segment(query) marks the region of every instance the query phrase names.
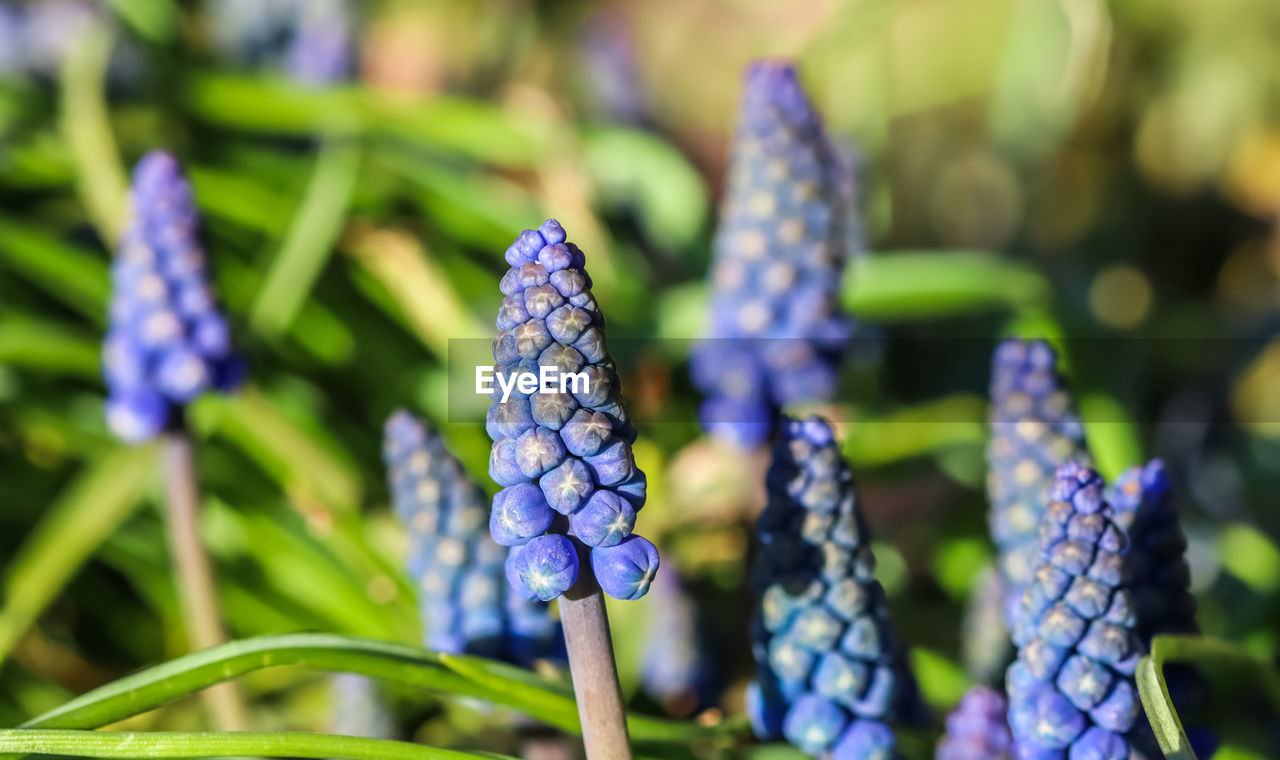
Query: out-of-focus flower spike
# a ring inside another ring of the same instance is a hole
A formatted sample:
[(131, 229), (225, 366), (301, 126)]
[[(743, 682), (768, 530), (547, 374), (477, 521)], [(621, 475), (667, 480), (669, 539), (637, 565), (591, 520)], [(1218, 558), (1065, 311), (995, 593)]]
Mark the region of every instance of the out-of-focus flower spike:
[(696, 603), (683, 586), (680, 576), (668, 568), (654, 583), (646, 634), (646, 642), (640, 669), (641, 682), (646, 692), (661, 703), (669, 713), (678, 716), (688, 716), (711, 704), (715, 697), (716, 680), (714, 662), (707, 649)]
[(339, 673), (331, 677), (330, 682), (333, 697), (331, 726), (334, 734), (381, 739), (392, 739), (396, 737), (396, 726), (374, 679), (351, 673)]
[(830, 424), (816, 417), (804, 420), (783, 419), (767, 477), (768, 503), (757, 523), (759, 545), (752, 581), (761, 603), (752, 629), (758, 675), (749, 692), (748, 704), (754, 728), (761, 739), (785, 738), (811, 755), (833, 752), (835, 757), (891, 757), (893, 736), (882, 723), (899, 719), (914, 720), (918, 710), (914, 678), (906, 668), (892, 630), (883, 590), (875, 577), (868, 532), (862, 520), (851, 468), (841, 455)]
[(1187, 543), (1172, 496), (1172, 486), (1163, 462), (1157, 458), (1144, 466), (1135, 466), (1118, 477), (1107, 489), (1107, 499), (1114, 509), (1116, 522), (1128, 531), (1131, 541), (1127, 559), (1131, 572), (1138, 632), (1149, 646), (1151, 636), (1164, 633), (1194, 634), (1199, 631), (1195, 620), (1196, 602), (1190, 591), (1190, 571), (1185, 555)]
[(1022, 598), (1014, 634), (1019, 656), (1006, 673), (1006, 688), (1010, 702), (1009, 717), (1017, 757), (1083, 757), (1126, 760), (1137, 747), (1149, 741), (1134, 679), (1136, 664), (1146, 649), (1137, 633), (1133, 599), (1125, 556), (1130, 540), (1104, 496), (1102, 479), (1089, 467), (1072, 462), (1059, 468), (1041, 524), (1036, 567)]
[[(574, 585), (584, 560), (578, 548), (589, 549), (589, 562), (603, 591), (621, 600), (643, 597), (658, 570), (658, 556), (653, 544), (633, 533), (637, 514), (645, 503), (646, 482), (632, 455), (635, 433), (622, 400), (617, 374), (605, 344), (603, 317), (591, 291), (584, 257), (555, 220), (547, 220), (536, 230), (524, 230), (504, 254), (510, 268), (499, 284), (504, 297), (495, 322), (499, 332), (492, 345), (499, 388), (505, 383), (513, 390), (505, 401), (495, 392), (485, 421), (491, 440), (490, 475), (503, 488), (494, 498), (489, 527), (494, 540), (515, 550), (506, 575), (521, 595), (549, 602)], [(520, 379), (531, 380), (538, 390), (520, 390)], [(552, 385), (541, 388), (544, 375), (552, 378)]]
[(708, 432), (746, 448), (766, 441), (780, 408), (793, 403), (831, 400), (836, 388), (839, 362), (853, 326), (839, 308), (838, 290), (843, 269), (857, 236), (852, 171), (826, 135), (821, 120), (802, 89), (793, 62), (763, 59), (750, 65), (746, 72), (739, 125), (732, 150), (727, 188), (715, 244), (712, 298), (708, 339), (696, 346), (692, 358), (693, 381), (707, 396), (700, 415)]
[(990, 441), (987, 451), (990, 532), (999, 551), (999, 566), (1007, 584), (1006, 621), (1012, 627), (1023, 588), (1030, 582), (1036, 563), (1036, 540), (1049, 489), (1058, 467), (1069, 461), (1086, 462), (1088, 457), (1084, 431), (1063, 377), (1059, 374), (1056, 354), (1045, 341), (1013, 339), (1004, 340), (995, 350), (991, 376)]
[(350, 76), (354, 67), (353, 6), (346, 0), (208, 0), (206, 7), (215, 44), (223, 57), (240, 66), (276, 69), (305, 85), (327, 85), (342, 81)]
[(517, 598), (504, 580), (509, 553), (488, 535), (489, 510), (485, 494), (465, 473), (460, 463), (446, 448), (439, 434), (402, 409), (387, 419), (383, 450), (395, 512), (410, 535), (407, 569), (418, 585), (427, 648), (450, 654), (463, 653), (494, 657), (526, 665), (536, 659), (562, 657), (560, 629), (543, 603)]
[(1002, 694), (988, 687), (980, 685), (971, 688), (946, 719), (946, 731), (937, 748), (934, 760), (1013, 760), (1013, 742), (1007, 719), (1008, 703)]
[(211, 280), (198, 236), (199, 222), (192, 191), (174, 157), (158, 150), (145, 156), (135, 168), (131, 194), (134, 218), (125, 233), (112, 268), (113, 287), (109, 330), (103, 346), (103, 371), (109, 394), (106, 407), (107, 424), (119, 438), (132, 443), (146, 442), (180, 421), (182, 408), (204, 392), (233, 392), (244, 379), (244, 361), (233, 351), (228, 323), (212, 293)]

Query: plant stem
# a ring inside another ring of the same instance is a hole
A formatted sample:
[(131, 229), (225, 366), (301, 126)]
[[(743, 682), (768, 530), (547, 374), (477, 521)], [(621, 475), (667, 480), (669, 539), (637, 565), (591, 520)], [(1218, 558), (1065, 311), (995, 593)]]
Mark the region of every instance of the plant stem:
[[(198, 651), (224, 644), (225, 637), (218, 608), (210, 563), (199, 535), (198, 497), (191, 441), (184, 431), (166, 434), (163, 443), (163, 460), (167, 492), (167, 521), (169, 546), (178, 586), (184, 621), (191, 646)], [(233, 683), (222, 683), (210, 687), (202, 694), (215, 725), (223, 731), (244, 731), (246, 726), (244, 707)]]
[(583, 561), (576, 584), (560, 597), (559, 607), (566, 643), (570, 668), (582, 729), (584, 746), (588, 760), (628, 760), (632, 758), (625, 715), (603, 595), (589, 563)]

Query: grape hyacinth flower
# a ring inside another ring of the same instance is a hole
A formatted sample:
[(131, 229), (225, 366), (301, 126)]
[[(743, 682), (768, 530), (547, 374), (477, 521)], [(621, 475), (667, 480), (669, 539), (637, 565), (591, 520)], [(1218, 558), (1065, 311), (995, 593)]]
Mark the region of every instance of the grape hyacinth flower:
[(937, 748), (934, 760), (1012, 760), (1012, 738), (1007, 721), (1007, 701), (1003, 695), (988, 687), (980, 685), (968, 690), (956, 708), (946, 718), (946, 731)]
[(473, 654), (526, 665), (539, 658), (563, 657), (561, 632), (545, 603), (522, 598), (508, 588), (505, 571), (509, 551), (492, 540), (487, 531), (489, 511), (486, 494), (465, 473), (461, 464), (446, 448), (439, 434), (402, 409), (390, 416), (385, 427), (384, 454), (395, 512), (411, 536), (407, 570), (418, 585), (426, 647), (447, 654)]
[(987, 451), (988, 475), (987, 488), (990, 502), (989, 527), (999, 552), (999, 565), (1007, 586), (1005, 614), (1007, 624), (1013, 626), (1023, 589), (1030, 583), (1035, 566), (1037, 533), (1057, 467), (1069, 461), (1088, 461), (1084, 431), (1062, 376), (1058, 373), (1056, 354), (1048, 344), (1039, 340), (1013, 339), (1004, 340), (994, 351), (990, 390), (990, 441)]
[(1190, 591), (1190, 570), (1185, 555), (1187, 541), (1171, 498), (1172, 486), (1162, 460), (1156, 459), (1143, 466), (1134, 466), (1121, 475), (1107, 488), (1106, 495), (1115, 512), (1115, 520), (1130, 536), (1130, 548), (1126, 559), (1132, 575), (1132, 588), (1138, 632), (1147, 646), (1155, 634), (1194, 634), (1200, 632), (1195, 620), (1196, 602)]
[(22, 74), (24, 66), (22, 51), (23, 19), (19, 8), (7, 2), (0, 2), (0, 79), (10, 77), (16, 77)]
[(839, 311), (838, 290), (844, 263), (856, 246), (852, 170), (825, 134), (821, 119), (802, 89), (793, 62), (763, 59), (748, 66), (720, 225), (716, 236), (709, 334), (694, 350), (691, 365), (695, 385), (707, 395), (699, 414), (706, 429), (714, 435), (748, 449), (764, 443), (776, 421), (778, 410), (788, 404), (830, 400), (835, 395), (838, 364), (852, 331), (852, 323)]
[(1059, 468), (1041, 525), (1038, 549), (1038, 564), (1022, 598), (1013, 637), (1019, 656), (1007, 671), (1006, 684), (1010, 704), (1009, 715), (1017, 757), (1098, 758), (1105, 760), (1127, 760), (1140, 734), (1141, 707), (1134, 679), (1136, 664), (1145, 650), (1136, 630), (1135, 609), (1126, 559), (1130, 541), (1105, 497), (1103, 479), (1089, 467), (1072, 462)]
[(895, 642), (883, 589), (876, 580), (868, 533), (859, 509), (851, 468), (841, 455), (830, 424), (819, 417), (802, 420), (783, 419), (767, 476), (768, 502), (756, 525), (760, 544), (752, 577), (761, 604), (753, 626), (753, 642), (758, 669), (748, 694), (748, 710), (759, 739), (784, 738), (815, 757), (830, 752), (833, 760), (850, 760), (891, 756), (895, 738), (884, 722), (916, 717), (915, 681), (905, 667)]
[[(649, 541), (633, 533), (637, 512), (645, 505), (646, 477), (636, 466), (630, 447), (637, 436), (623, 405), (616, 370), (606, 348), (603, 316), (592, 294), (583, 252), (567, 240), (562, 226), (549, 219), (536, 230), (525, 230), (505, 253), (511, 267), (501, 280), (502, 302), (497, 319), (498, 336), (492, 345), (497, 383), (485, 426), (493, 442), (489, 474), (502, 488), (493, 501), (490, 526), (494, 541), (512, 548), (509, 577), (518, 588), (546, 602), (561, 595), (577, 581), (580, 569), (579, 546), (588, 547), (591, 567), (603, 591), (618, 599), (637, 599), (646, 593), (659, 567), (657, 551)], [(544, 371), (560, 382), (547, 387), (539, 384)], [(520, 379), (539, 381), (536, 391), (520, 384)]]
[(266, 67), (280, 70), (299, 83), (320, 86), (342, 81), (349, 76), (354, 65), (354, 47), (352, 39), (352, 8), (346, 0), (211, 0), (207, 6), (215, 44), (225, 58), (243, 66)]
[(143, 158), (135, 168), (131, 195), (134, 217), (122, 240), (112, 268), (113, 292), (110, 310), (110, 327), (103, 349), (104, 374), (109, 393), (106, 408), (107, 424), (118, 437), (130, 443), (143, 443), (180, 424), (183, 408), (206, 391), (233, 392), (244, 379), (244, 364), (232, 347), (229, 324), (213, 294), (205, 256), (198, 238), (199, 220), (189, 183), (183, 178), (178, 162), (168, 153), (156, 151)]
[(680, 576), (668, 568), (655, 582), (649, 608), (646, 642), (640, 669), (640, 679), (644, 690), (674, 715), (687, 716), (710, 704), (715, 694), (714, 663), (704, 644), (696, 602), (684, 588)]

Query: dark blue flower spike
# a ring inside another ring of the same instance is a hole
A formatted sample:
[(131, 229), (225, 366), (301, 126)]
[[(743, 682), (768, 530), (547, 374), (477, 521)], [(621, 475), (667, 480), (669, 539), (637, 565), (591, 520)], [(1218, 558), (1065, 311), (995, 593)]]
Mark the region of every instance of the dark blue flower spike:
[(564, 657), (560, 625), (553, 620), (545, 603), (520, 597), (506, 584), (506, 567), (517, 556), (493, 541), (488, 533), (489, 509), (485, 493), (467, 476), (458, 460), (446, 449), (440, 435), (407, 412), (397, 410), (385, 425), (384, 454), (395, 511), (410, 535), (407, 567), (419, 590), (426, 647), (448, 654), (473, 654), (525, 664), (540, 658)]
[(896, 643), (882, 587), (874, 577), (874, 562), (849, 463), (842, 458), (830, 424), (818, 417), (802, 420), (783, 419), (767, 477), (768, 502), (756, 525), (759, 542), (752, 582), (761, 602), (752, 630), (758, 675), (748, 691), (748, 709), (758, 738), (784, 738), (814, 756), (830, 752), (834, 758), (890, 757), (895, 739), (885, 722), (917, 717), (915, 681), (905, 666)]

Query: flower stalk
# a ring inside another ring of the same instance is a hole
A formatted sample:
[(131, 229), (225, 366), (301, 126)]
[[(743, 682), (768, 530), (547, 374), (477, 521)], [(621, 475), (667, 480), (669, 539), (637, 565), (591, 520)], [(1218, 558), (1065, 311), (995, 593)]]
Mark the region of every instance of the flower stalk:
[[(193, 451), (189, 435), (180, 430), (164, 435), (162, 451), (167, 497), (166, 521), (169, 544), (187, 636), (193, 649), (202, 650), (218, 646), (226, 640), (216, 596), (216, 591), (209, 559), (199, 535), (199, 493), (195, 475)], [(226, 682), (209, 687), (202, 695), (215, 725), (223, 731), (244, 731), (247, 725), (243, 703), (234, 684)]]
[(603, 594), (590, 566), (582, 566), (575, 584), (560, 597), (559, 607), (569, 659), (571, 673), (582, 729), (584, 746), (588, 760), (630, 760), (631, 754), (628, 731)]

